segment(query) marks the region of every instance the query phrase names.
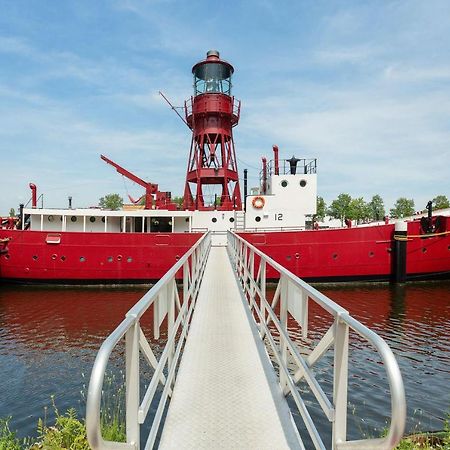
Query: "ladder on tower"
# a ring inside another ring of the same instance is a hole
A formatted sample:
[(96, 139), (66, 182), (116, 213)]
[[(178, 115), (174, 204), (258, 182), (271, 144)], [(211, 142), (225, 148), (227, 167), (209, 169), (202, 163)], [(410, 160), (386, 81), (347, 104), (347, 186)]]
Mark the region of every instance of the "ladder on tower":
[[(171, 448), (175, 449), (191, 448), (200, 449), (223, 448), (257, 449), (306, 448), (325, 449), (330, 441), (332, 450), (357, 449), (392, 449), (400, 440), (405, 426), (406, 406), (402, 378), (395, 357), (384, 340), (349, 315), (347, 311), (287, 270), (233, 232), (228, 232), (228, 246), (211, 246), (211, 233), (205, 234), (127, 314), (123, 321), (102, 344), (92, 370), (87, 399), (86, 424), (89, 443), (93, 450)], [(381, 358), (382, 366), (374, 362), (374, 369), (384, 367), (390, 387), (391, 421), (386, 437), (347, 441), (347, 401), (349, 340), (355, 339), (369, 342)], [(101, 402), (104, 376), (111, 353), (124, 338), (125, 342), (126, 386), (126, 443), (104, 441), (101, 432)], [(305, 381), (317, 403), (331, 424), (331, 435), (322, 436), (312, 418), (298, 385), (301, 380)], [(153, 339), (159, 339), (161, 324), (167, 329), (167, 341), (162, 353), (154, 353), (140, 321), (147, 312), (153, 320)], [(313, 320), (307, 320), (310, 303), (320, 307), (332, 317), (331, 325), (318, 341)], [(331, 350), (333, 398), (325, 392), (323, 372), (315, 373), (314, 366)], [(279, 281), (272, 300), (266, 295), (268, 274), (272, 275), (278, 271)], [(312, 351), (306, 357), (298, 338), (301, 333), (302, 338), (315, 337)], [(142, 377), (150, 372), (152, 376), (142, 396), (139, 390), (144, 383)], [(183, 277), (182, 298), (178, 293), (176, 281), (177, 274)], [(292, 318), (299, 325), (292, 333)], [(290, 407), (294, 408), (297, 418), (294, 422)], [(145, 421), (151, 427), (140, 430)], [(144, 360), (149, 365), (145, 369), (141, 366)]]

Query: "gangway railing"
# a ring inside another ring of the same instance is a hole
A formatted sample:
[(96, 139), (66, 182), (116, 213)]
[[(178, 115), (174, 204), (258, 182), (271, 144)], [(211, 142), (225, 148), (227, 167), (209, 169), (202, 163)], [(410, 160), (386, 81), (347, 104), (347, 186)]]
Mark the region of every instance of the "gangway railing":
[[(337, 450), (354, 449), (392, 449), (397, 445), (403, 434), (406, 417), (406, 405), (404, 388), (401, 374), (395, 358), (387, 343), (379, 336), (351, 316), (347, 311), (233, 232), (228, 232), (228, 251), (253, 316), (259, 328), (260, 336), (269, 346), (270, 353), (278, 366), (279, 372), (279, 381), (285, 395), (291, 394), (315, 449), (326, 449), (325, 445), (297, 388), (297, 383), (304, 379), (328, 419), (332, 424), (332, 448)], [(386, 371), (391, 397), (391, 420), (386, 437), (347, 441), (347, 401), (348, 379), (349, 330), (353, 330), (374, 347), (380, 356)], [(308, 305), (312, 300), (333, 317), (333, 323), (307, 357), (303, 356), (297, 344), (290, 338), (288, 330), (288, 314), (294, 318), (301, 330), (303, 339), (308, 337)], [(331, 401), (314, 374), (313, 367), (325, 354), (334, 345), (333, 369), (333, 397)], [(268, 270), (275, 271), (280, 277), (271, 304), (267, 298), (266, 283)]]
[[(140, 450), (140, 427), (144, 422), (159, 386), (163, 386), (144, 449), (153, 448), (168, 399), (171, 395), (176, 375), (176, 371), (182, 349), (185, 341), (211, 244), (211, 234), (206, 232), (198, 241), (142, 298), (136, 305), (129, 310), (124, 319), (103, 343), (96, 357), (90, 379), (86, 409), (86, 425), (89, 444), (93, 450)], [(126, 443), (107, 441), (103, 439), (101, 429), (101, 403), (103, 384), (108, 362), (112, 351), (125, 337), (125, 389)], [(158, 339), (162, 322), (167, 316), (167, 342), (158, 361), (151, 348), (140, 324), (141, 318), (153, 306), (153, 328), (154, 338)], [(141, 402), (140, 397), (140, 353), (155, 370)], [(183, 297), (181, 302), (178, 293), (175, 277), (180, 270), (183, 274)]]

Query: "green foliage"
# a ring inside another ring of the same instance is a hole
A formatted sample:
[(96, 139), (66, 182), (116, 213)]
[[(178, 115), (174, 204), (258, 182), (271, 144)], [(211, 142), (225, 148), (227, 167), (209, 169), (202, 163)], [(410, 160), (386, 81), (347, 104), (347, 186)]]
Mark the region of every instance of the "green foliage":
[(370, 212), (367, 204), (362, 197), (351, 199), (346, 217), (356, 221), (357, 219), (358, 223), (367, 219), (370, 217)]
[(394, 206), (390, 211), (390, 216), (394, 218), (402, 218), (407, 217), (413, 215), (415, 211), (414, 206), (414, 200), (401, 197), (396, 202)]
[(16, 215), (15, 209), (13, 208), (11, 208), (9, 213), (9, 217), (15, 217)]
[(16, 433), (10, 430), (9, 425), (9, 421), (12, 419), (9, 417), (5, 419), (0, 419), (0, 450), (21, 450), (22, 448), (21, 444), (19, 440), (16, 436)]
[(369, 218), (376, 221), (381, 220), (385, 217), (386, 214), (383, 199), (377, 194), (372, 197), (372, 198), (370, 202), (368, 203), (368, 207), (370, 215)]
[(118, 377), (113, 373), (106, 376), (104, 381), (101, 411), (101, 425), (103, 437), (107, 440), (111, 440), (121, 442), (126, 442), (125, 415), (125, 375), (121, 370)]
[(123, 205), (123, 198), (118, 194), (108, 194), (99, 199), (99, 206), (104, 209), (115, 210), (119, 210)]
[(46, 426), (43, 420), (39, 418), (38, 427), (38, 441), (32, 446), (30, 450), (36, 450), (40, 449), (47, 450), (57, 450), (61, 449), (74, 450), (89, 450), (90, 448), (87, 440), (85, 424), (78, 419), (74, 409), (69, 409), (65, 415), (60, 415), (55, 407), (56, 416), (55, 425), (50, 427)]
[(183, 196), (174, 196), (171, 201), (176, 204), (177, 204), (178, 207), (181, 208), (183, 204), (184, 198)]
[(314, 219), (319, 221), (323, 221), (327, 213), (327, 207), (325, 202), (323, 198), (319, 196), (317, 196), (317, 211), (314, 217)]
[(441, 209), (450, 208), (450, 202), (446, 196), (444, 195), (438, 195), (432, 200), (434, 209)]
[(328, 210), (328, 214), (332, 217), (341, 220), (341, 225), (343, 225), (345, 217), (349, 217), (350, 209), (350, 204), (352, 200), (351, 195), (343, 193), (338, 196), (338, 198), (332, 202)]

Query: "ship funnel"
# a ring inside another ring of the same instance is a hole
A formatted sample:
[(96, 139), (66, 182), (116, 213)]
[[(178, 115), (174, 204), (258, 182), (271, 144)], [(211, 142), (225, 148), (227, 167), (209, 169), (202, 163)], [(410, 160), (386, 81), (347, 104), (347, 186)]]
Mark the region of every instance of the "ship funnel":
[(31, 200), (32, 204), (32, 208), (36, 208), (37, 206), (37, 188), (35, 184), (33, 183), (29, 183), (29, 186), (32, 192), (32, 198)]

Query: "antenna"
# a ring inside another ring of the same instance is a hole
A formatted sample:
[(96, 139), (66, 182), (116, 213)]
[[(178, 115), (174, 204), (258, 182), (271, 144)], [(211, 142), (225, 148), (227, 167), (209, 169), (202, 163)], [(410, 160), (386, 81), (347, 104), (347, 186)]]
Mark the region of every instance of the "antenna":
[(177, 110), (176, 107), (174, 107), (164, 94), (160, 91), (159, 92), (159, 93), (169, 105), (171, 108), (180, 118), (185, 124), (189, 128), (190, 128), (187, 122), (186, 121)]

